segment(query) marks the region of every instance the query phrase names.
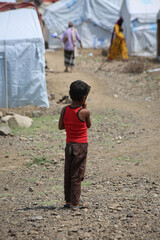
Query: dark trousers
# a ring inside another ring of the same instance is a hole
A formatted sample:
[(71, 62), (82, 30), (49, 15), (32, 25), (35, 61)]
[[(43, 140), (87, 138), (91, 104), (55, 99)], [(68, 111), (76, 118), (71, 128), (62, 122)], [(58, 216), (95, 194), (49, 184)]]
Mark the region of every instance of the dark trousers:
[(64, 65), (66, 66), (73, 67), (75, 63), (75, 59), (74, 50), (64, 50)]
[(81, 188), (81, 181), (83, 181), (85, 172), (87, 155), (88, 143), (68, 143), (66, 144), (65, 153), (65, 159), (64, 178), (64, 186), (65, 202), (69, 202), (73, 205), (78, 205), (80, 200)]

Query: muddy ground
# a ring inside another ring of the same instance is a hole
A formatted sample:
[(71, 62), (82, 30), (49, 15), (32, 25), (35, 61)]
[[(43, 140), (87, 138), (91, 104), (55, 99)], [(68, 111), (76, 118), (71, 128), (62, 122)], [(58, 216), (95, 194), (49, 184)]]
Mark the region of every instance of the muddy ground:
[[(153, 59), (131, 57), (128, 62), (117, 61), (105, 62), (106, 57), (102, 56), (101, 50), (86, 50), (82, 49), (76, 60), (76, 66), (73, 73), (64, 73), (63, 58), (63, 51), (46, 52), (47, 67), (46, 74), (48, 93), (50, 97), (50, 108), (46, 109), (33, 106), (22, 107), (17, 109), (9, 109), (9, 111), (31, 116), (33, 112), (38, 112), (41, 116), (33, 118), (33, 126), (29, 129), (13, 129), (12, 136), (0, 136), (0, 240), (88, 240), (160, 240), (160, 96), (160, 72), (147, 73), (147, 69), (155, 69), (160, 67), (160, 63)], [(81, 200), (89, 202), (89, 208), (79, 210), (75, 212), (63, 209), (64, 200), (63, 193), (63, 178), (65, 135), (65, 131), (59, 131), (57, 127), (60, 109), (68, 103), (68, 99), (62, 101), (63, 97), (67, 96), (70, 83), (78, 78), (85, 81), (92, 87), (87, 102), (88, 107), (91, 111), (92, 125), (88, 132), (89, 138), (89, 146), (86, 175), (82, 187), (82, 193)], [(8, 112), (4, 109), (0, 109), (4, 115)], [(0, 122), (0, 126), (5, 124)]]

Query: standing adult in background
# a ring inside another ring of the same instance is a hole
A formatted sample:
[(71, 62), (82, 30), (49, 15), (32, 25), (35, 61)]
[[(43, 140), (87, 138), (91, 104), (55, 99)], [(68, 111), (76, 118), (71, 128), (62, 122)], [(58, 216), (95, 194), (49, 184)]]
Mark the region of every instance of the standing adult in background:
[[(111, 42), (108, 55), (108, 61), (110, 61), (114, 59), (119, 59), (127, 60), (128, 58), (128, 51), (125, 39), (123, 34), (123, 30), (122, 26), (123, 22), (123, 18), (120, 18), (116, 23), (114, 27), (112, 35)], [(114, 37), (115, 34), (115, 39)]]
[(69, 72), (69, 66), (72, 73), (73, 69), (73, 68), (75, 64), (75, 59), (77, 48), (77, 40), (79, 41), (81, 49), (82, 47), (82, 45), (80, 37), (77, 31), (74, 27), (73, 22), (69, 22), (68, 27), (68, 29), (64, 32), (62, 37), (61, 40), (63, 41), (64, 45), (64, 58), (65, 72)]

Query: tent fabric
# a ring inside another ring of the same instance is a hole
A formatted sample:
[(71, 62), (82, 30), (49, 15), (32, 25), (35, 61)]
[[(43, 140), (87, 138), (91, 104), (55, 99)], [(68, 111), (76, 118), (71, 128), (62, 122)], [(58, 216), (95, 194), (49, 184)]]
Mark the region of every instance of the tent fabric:
[(156, 56), (157, 40), (157, 23), (156, 17), (157, 13), (160, 8), (160, 1), (158, 0), (124, 0), (121, 7), (120, 14), (123, 17), (124, 21), (123, 28), (124, 26), (124, 33), (128, 47), (129, 55), (150, 56)]
[[(19, 41), (25, 39), (36, 39), (34, 38), (42, 39), (42, 33), (39, 22), (37, 19), (36, 13), (34, 9), (30, 9), (28, 12), (28, 9), (17, 9), (13, 11), (0, 12), (0, 22), (4, 21), (1, 27), (0, 41), (1, 41), (5, 40), (4, 39), (8, 41), (18, 40)], [(18, 20), (20, 19), (26, 19), (28, 18), (32, 20), (33, 21), (25, 22)], [(36, 19), (36, 21), (33, 20)]]
[(4, 2), (2, 3), (6, 2), (4, 3), (9, 2), (7, 3), (11, 2), (9, 3), (15, 3), (17, 1), (15, 0), (0, 0), (0, 2)]
[(42, 31), (36, 10), (32, 8), (19, 8), (17, 9), (0, 12), (0, 20), (1, 25), (0, 44), (0, 108), (4, 108), (7, 107), (12, 108), (27, 105), (35, 105), (43, 107), (49, 107), (48, 99), (47, 95), (45, 75), (45, 62), (44, 55), (45, 51), (44, 46), (44, 41)]
[(4, 2), (0, 2), (0, 12), (6, 11), (9, 10), (25, 8), (32, 8), (36, 10), (37, 12), (37, 14), (42, 28), (42, 17), (38, 10), (37, 6), (33, 3), (32, 2), (28, 3), (22, 2), (24, 3), (14, 3), (12, 2), (8, 3)]
[(160, 20), (160, 9), (157, 14), (157, 20)]
[[(80, 34), (84, 49), (85, 48), (101, 48), (109, 46), (111, 35), (114, 25), (119, 17), (120, 4), (115, 4), (115, 1), (108, 0), (103, 0), (99, 1), (95, 0), (68, 0), (66, 1), (62, 0), (49, 6), (45, 8), (43, 19), (47, 28), (47, 32), (48, 38), (47, 40), (50, 48), (58, 48), (63, 46), (56, 40), (51, 38), (51, 33), (57, 32), (60, 37), (68, 26), (68, 22), (72, 21)], [(116, 1), (120, 3), (122, 1)]]

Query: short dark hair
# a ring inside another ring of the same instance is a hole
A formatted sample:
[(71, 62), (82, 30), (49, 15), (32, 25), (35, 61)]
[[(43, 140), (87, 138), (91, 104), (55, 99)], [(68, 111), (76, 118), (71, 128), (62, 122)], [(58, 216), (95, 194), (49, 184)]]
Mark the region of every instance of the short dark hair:
[(68, 27), (73, 27), (74, 26), (73, 22), (69, 22), (68, 25)]
[(86, 83), (80, 80), (75, 80), (77, 81), (72, 82), (70, 86), (70, 90), (69, 92), (71, 99), (77, 101), (81, 101), (85, 95), (87, 98), (87, 96), (89, 92), (91, 87)]

